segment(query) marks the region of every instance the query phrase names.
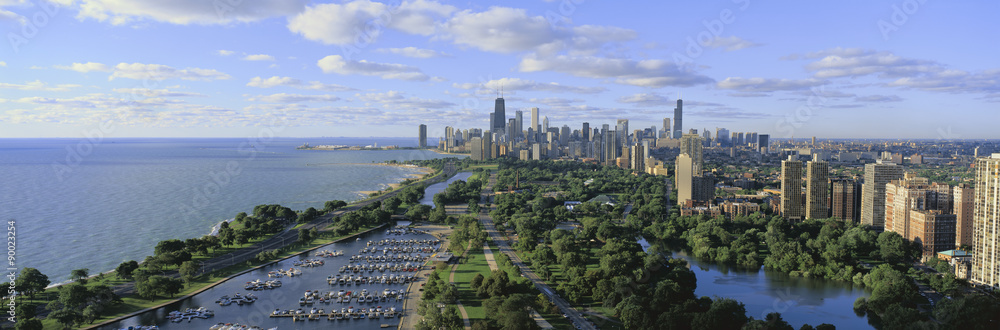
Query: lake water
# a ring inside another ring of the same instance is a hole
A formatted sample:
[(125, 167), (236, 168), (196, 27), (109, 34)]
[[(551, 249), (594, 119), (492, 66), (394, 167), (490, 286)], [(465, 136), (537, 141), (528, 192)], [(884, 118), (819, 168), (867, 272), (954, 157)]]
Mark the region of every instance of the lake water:
[[(317, 259), (311, 254), (294, 257), (249, 273), (243, 274), (190, 298), (160, 309), (146, 313), (106, 326), (100, 329), (116, 329), (139, 325), (157, 325), (163, 330), (185, 329), (206, 329), (218, 323), (236, 323), (261, 327), (265, 329), (276, 327), (280, 329), (324, 329), (334, 327), (357, 329), (379, 329), (382, 324), (390, 324), (394, 329), (399, 322), (399, 317), (390, 318), (330, 321), (326, 317), (310, 321), (293, 321), (290, 317), (272, 318), (268, 316), (276, 309), (293, 310), (301, 308), (307, 312), (313, 307), (329, 311), (334, 308), (390, 308), (402, 309), (402, 302), (394, 300), (374, 303), (316, 303), (311, 307), (300, 307), (299, 300), (307, 289), (322, 292), (343, 290), (356, 292), (366, 288), (370, 292), (382, 293), (384, 289), (397, 290), (406, 290), (407, 284), (328, 285), (326, 279), (328, 275), (340, 275), (340, 267), (350, 263), (349, 257), (366, 247), (367, 242), (388, 239), (402, 239), (433, 240), (431, 235), (416, 233), (401, 235), (391, 235), (382, 230), (376, 230), (361, 236), (359, 241), (352, 239), (322, 247), (317, 250), (341, 250), (345, 252), (345, 256), (324, 258), (325, 265), (317, 267), (294, 267), (303, 271), (301, 276), (280, 278), (282, 286), (274, 290), (252, 291), (244, 290), (245, 283), (259, 279), (268, 281), (268, 272), (291, 267), (294, 260)], [(215, 316), (207, 319), (196, 319), (174, 323), (167, 320), (166, 315), (172, 311), (203, 307), (215, 312)], [(236, 293), (243, 295), (249, 292), (257, 296), (258, 300), (252, 304), (221, 306), (214, 301), (225, 295), (232, 296)], [(366, 276), (381, 276), (382, 271), (357, 273)], [(411, 272), (383, 272), (387, 274), (415, 274)]]
[(362, 197), (361, 191), (377, 190), (421, 172), (411, 168), (367, 165), (375, 162), (440, 158), (446, 156), (424, 150), (358, 151), (312, 151), (294, 149), (301, 144), (387, 145), (416, 146), (416, 139), (392, 138), (328, 138), (253, 140), (241, 139), (129, 139), (103, 139), (98, 144), (76, 139), (0, 139), (0, 219), (17, 221), (17, 268), (32, 267), (38, 269), (56, 283), (67, 280), (72, 269), (89, 268), (91, 274), (111, 270), (123, 261), (140, 260), (151, 254), (156, 243), (166, 239), (185, 239), (209, 234), (213, 225), (261, 204), (281, 204), (296, 210), (322, 206), (328, 200), (355, 200)]
[(444, 191), (448, 185), (455, 181), (460, 180), (466, 181), (474, 173), (470, 172), (459, 172), (444, 182), (437, 183), (429, 186), (425, 189), (425, 193), (423, 198), (418, 202), (425, 205), (434, 206), (433, 196)]
[[(796, 330), (804, 324), (815, 326), (822, 323), (834, 324), (838, 329), (873, 329), (865, 316), (858, 317), (853, 310), (853, 303), (859, 297), (868, 297), (871, 293), (850, 283), (823, 279), (792, 277), (782, 273), (762, 269), (754, 271), (734, 268), (712, 262), (706, 262), (690, 256), (682, 251), (672, 252), (672, 258), (684, 258), (698, 279), (695, 294), (699, 296), (732, 298), (744, 304), (748, 316), (763, 320), (769, 312), (779, 312), (786, 321)], [(643, 238), (638, 241), (645, 251), (650, 245)]]

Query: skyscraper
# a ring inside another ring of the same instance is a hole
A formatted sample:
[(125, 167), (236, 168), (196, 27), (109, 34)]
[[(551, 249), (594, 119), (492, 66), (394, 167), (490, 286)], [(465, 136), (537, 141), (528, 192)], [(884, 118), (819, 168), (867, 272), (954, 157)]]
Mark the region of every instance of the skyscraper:
[(484, 160), (483, 153), (483, 139), (479, 137), (472, 137), (469, 143), (471, 148), (470, 159), (478, 161)]
[(890, 162), (884, 162), (879, 161), (877, 164), (865, 164), (864, 181), (862, 194), (861, 215), (861, 222), (862, 224), (871, 226), (879, 230), (883, 230), (885, 225), (885, 198), (886, 184), (892, 180), (898, 180), (903, 178), (903, 167)]
[(604, 157), (605, 165), (614, 166), (616, 161), (619, 156), (618, 151), (621, 149), (617, 140), (617, 132), (608, 130), (605, 134), (601, 134), (604, 138)]
[(567, 125), (563, 125), (561, 129), (559, 134), (559, 138), (560, 146), (568, 146), (569, 144), (569, 140), (571, 132), (571, 128)]
[(589, 122), (583, 122), (582, 125), (581, 136), (584, 141), (590, 141), (591, 139), (591, 133), (592, 133), (590, 129)]
[(418, 140), (418, 144), (420, 148), (426, 148), (427, 146), (427, 127), (424, 123), (419, 126)]
[(820, 161), (811, 161), (807, 163), (806, 200), (806, 208), (805, 219), (824, 219), (828, 217), (827, 199), (828, 187), (828, 163)]
[(913, 173), (905, 173), (903, 179), (890, 181), (885, 187), (885, 209), (884, 230), (898, 233), (902, 236), (908, 238), (912, 236), (909, 226), (911, 222), (910, 215), (912, 210), (938, 210), (951, 214), (951, 187), (943, 184), (931, 184), (927, 178), (918, 177)]
[(495, 100), (495, 109), (494, 113), (495, 117), (494, 121), (494, 125), (491, 130), (495, 133), (499, 133), (504, 132), (507, 122), (505, 114), (505, 103), (502, 95)]
[(675, 177), (675, 183), (677, 186), (678, 191), (677, 200), (678, 205), (684, 205), (686, 201), (692, 199), (693, 176), (694, 172), (692, 171), (693, 161), (691, 157), (686, 154), (682, 153), (677, 156), (675, 163), (676, 172)]
[(519, 110), (515, 110), (515, 125), (513, 129), (515, 132), (514, 134), (515, 138), (522, 138), (523, 136), (523, 111)]
[(676, 107), (674, 110), (674, 139), (680, 139), (682, 135), (682, 100), (678, 98)]
[(850, 179), (839, 178), (831, 180), (831, 217), (838, 220), (845, 221), (851, 221), (853, 222), (858, 220), (857, 213), (859, 207), (860, 195), (860, 187), (855, 181)]
[(962, 246), (972, 246), (972, 234), (975, 190), (966, 184), (961, 184), (953, 188), (952, 192), (953, 202), (953, 209), (956, 216), (956, 236), (955, 247), (958, 248)]
[(781, 197), (781, 214), (787, 220), (803, 220), (802, 197), (801, 185), (802, 183), (802, 162), (794, 160), (786, 160), (782, 162), (781, 185), (782, 196)]
[(702, 137), (696, 134), (686, 134), (681, 137), (680, 154), (686, 154), (692, 158), (693, 166), (693, 173), (696, 175), (700, 175), (703, 169), (704, 162), (703, 153)]
[(767, 154), (769, 153), (769, 135), (767, 134), (761, 134), (759, 135), (758, 136), (758, 147), (760, 151), (760, 153)]
[(536, 133), (540, 131), (541, 131), (541, 127), (539, 125), (539, 108), (535, 107), (531, 107), (531, 117), (530, 121), (531, 127)]
[(629, 123), (628, 119), (617, 119), (616, 124), (616, 131), (619, 135), (618, 140), (620, 144), (625, 145), (629, 145), (628, 136), (629, 132), (628, 127), (628, 122)]
[(547, 116), (544, 116), (542, 122), (542, 129), (540, 132), (544, 134), (548, 132), (549, 126), (549, 121)]
[(716, 139), (722, 146), (726, 146), (730, 145), (729, 140), (729, 130), (724, 128), (717, 128), (716, 131)]
[(673, 138), (672, 128), (671, 123), (671, 119), (669, 118), (664, 118), (663, 121), (663, 138), (669, 139)]
[(1000, 153), (995, 153), (989, 158), (976, 158), (975, 163), (975, 196), (972, 233), (973, 239), (972, 263), (970, 281), (974, 284), (985, 286), (992, 290), (1000, 290)]

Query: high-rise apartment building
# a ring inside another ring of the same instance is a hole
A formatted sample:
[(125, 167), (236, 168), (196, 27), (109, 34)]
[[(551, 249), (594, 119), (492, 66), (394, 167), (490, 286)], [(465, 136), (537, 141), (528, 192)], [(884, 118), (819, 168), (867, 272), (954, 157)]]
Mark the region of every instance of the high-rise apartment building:
[(716, 128), (716, 142), (723, 146), (727, 146), (730, 145), (729, 140), (729, 130), (724, 128)]
[(480, 161), (485, 159), (484, 156), (483, 139), (480, 137), (472, 137), (469, 141), (469, 145), (471, 146), (471, 150), (470, 157), (473, 160)]
[(953, 202), (953, 211), (956, 216), (956, 236), (955, 247), (959, 248), (963, 246), (972, 246), (972, 239), (973, 219), (975, 199), (975, 190), (966, 184), (961, 184), (953, 188), (952, 192)]
[(591, 139), (591, 133), (590, 126), (589, 122), (583, 122), (582, 125), (581, 136), (584, 141), (590, 141)]
[(859, 212), (861, 189), (859, 184), (855, 180), (839, 178), (831, 180), (831, 191), (830, 195), (831, 217), (843, 221), (849, 221), (856, 222), (859, 218)]
[(819, 161), (811, 161), (807, 163), (806, 200), (805, 219), (826, 219), (828, 216), (828, 207), (827, 203), (828, 199), (828, 163)]
[(693, 168), (693, 159), (687, 154), (682, 153), (677, 156), (675, 163), (675, 183), (678, 190), (677, 201), (678, 205), (684, 205), (687, 200), (691, 200), (693, 196), (693, 179), (694, 175)]
[(696, 175), (700, 175), (704, 165), (702, 137), (696, 134), (686, 134), (681, 137), (680, 153), (689, 155), (693, 161), (693, 170)]
[(903, 179), (890, 181), (885, 187), (885, 209), (884, 230), (898, 233), (904, 237), (910, 237), (910, 210), (938, 210), (946, 214), (951, 214), (951, 187), (947, 185), (929, 182), (928, 178), (918, 177), (913, 173), (905, 173)]
[(420, 126), (419, 124), (418, 140), (418, 144), (420, 148), (426, 148), (427, 146), (427, 127), (425, 124), (421, 124)]
[(782, 196), (781, 197), (781, 214), (787, 220), (802, 220), (804, 215), (802, 201), (802, 192), (801, 188), (802, 182), (802, 162), (794, 160), (786, 160), (782, 162), (781, 185)]
[(903, 167), (890, 162), (883, 162), (879, 161), (878, 163), (865, 165), (864, 182), (862, 192), (861, 217), (861, 223), (880, 230), (884, 229), (885, 223), (885, 194), (886, 184), (893, 180), (898, 180), (903, 178)]
[(671, 123), (671, 119), (669, 118), (664, 118), (663, 121), (663, 138), (669, 139), (673, 138), (672, 128)]
[(922, 249), (922, 254), (924, 258), (934, 258), (938, 252), (954, 249), (955, 231), (955, 215), (951, 214), (946, 214), (939, 210), (920, 210), (914, 209), (909, 211), (909, 222), (908, 226), (909, 230), (908, 234), (904, 237), (913, 242), (920, 242)]
[(631, 154), (630, 157), (631, 164), (630, 168), (636, 171), (643, 172), (645, 171), (645, 160), (648, 154), (644, 153), (645, 151), (642, 144), (636, 144), (630, 147)]
[(1000, 153), (995, 153), (989, 158), (977, 158), (975, 162), (975, 195), (972, 236), (973, 246), (970, 282), (977, 285), (984, 286), (991, 290), (1000, 290)]

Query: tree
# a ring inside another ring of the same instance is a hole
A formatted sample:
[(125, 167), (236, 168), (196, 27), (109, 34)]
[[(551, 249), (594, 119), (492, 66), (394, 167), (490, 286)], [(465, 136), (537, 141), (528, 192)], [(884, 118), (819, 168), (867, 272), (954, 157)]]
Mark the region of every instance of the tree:
[(331, 200), (333, 201), (328, 201), (325, 203), (324, 212), (330, 212), (345, 206), (347, 205), (347, 203), (343, 201), (339, 200)]
[(18, 319), (27, 319), (34, 318), (37, 314), (37, 305), (28, 303), (22, 302), (16, 306), (15, 311), (16, 315)]
[(186, 246), (184, 242), (178, 239), (170, 239), (168, 240), (160, 241), (156, 246), (154, 250), (154, 255), (157, 256), (165, 254), (183, 250)]
[(975, 294), (964, 297), (953, 299), (943, 299), (936, 305), (933, 312), (934, 318), (942, 323), (942, 329), (957, 329), (966, 330), (995, 329), (1000, 328), (1000, 306), (995, 299), (981, 295)]
[(477, 273), (475, 277), (471, 280), (470, 284), (470, 288), (473, 290), (478, 290), (478, 288), (482, 285), (485, 278), (484, 277), (481, 273)]
[(81, 268), (83, 269), (76, 269), (71, 271), (71, 278), (76, 281), (78, 281), (83, 284), (86, 284), (86, 278), (88, 277), (89, 269), (85, 268)]
[(43, 325), (41, 321), (35, 318), (26, 318), (19, 316), (16, 324), (15, 325), (15, 330), (43, 330)]
[(48, 317), (54, 319), (61, 324), (66, 328), (70, 328), (72, 327), (82, 320), (82, 316), (80, 312), (76, 310), (68, 308), (61, 308), (63, 309), (56, 310), (50, 313)]
[(16, 279), (15, 281), (15, 285), (20, 292), (28, 294), (30, 298), (34, 298), (34, 294), (43, 290), (50, 284), (48, 277), (36, 269), (34, 268), (24, 268)]
[(909, 245), (901, 235), (895, 232), (886, 231), (879, 234), (877, 241), (881, 258), (885, 261), (893, 264), (900, 263), (907, 260)]
[(691, 324), (693, 329), (740, 329), (747, 321), (744, 304), (729, 298), (717, 298), (708, 310), (695, 316)]
[(185, 282), (191, 283), (196, 276), (199, 269), (199, 266), (192, 261), (185, 261), (180, 265), (179, 272)]
[(298, 242), (301, 243), (306, 243), (312, 240), (312, 238), (309, 231), (307, 230), (299, 229), (298, 234)]

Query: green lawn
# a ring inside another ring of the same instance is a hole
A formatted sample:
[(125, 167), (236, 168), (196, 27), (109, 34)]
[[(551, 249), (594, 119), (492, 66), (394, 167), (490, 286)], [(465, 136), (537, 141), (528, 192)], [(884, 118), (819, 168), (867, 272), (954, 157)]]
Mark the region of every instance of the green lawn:
[(481, 247), (475, 247), (468, 251), (467, 257), (462, 264), (459, 264), (455, 271), (455, 282), (459, 290), (459, 296), (467, 312), (472, 323), (485, 318), (485, 313), (482, 307), (482, 299), (476, 296), (475, 291), (470, 288), (470, 282), (477, 274), (481, 274), (487, 278), (490, 274), (490, 270), (485, 258)]

